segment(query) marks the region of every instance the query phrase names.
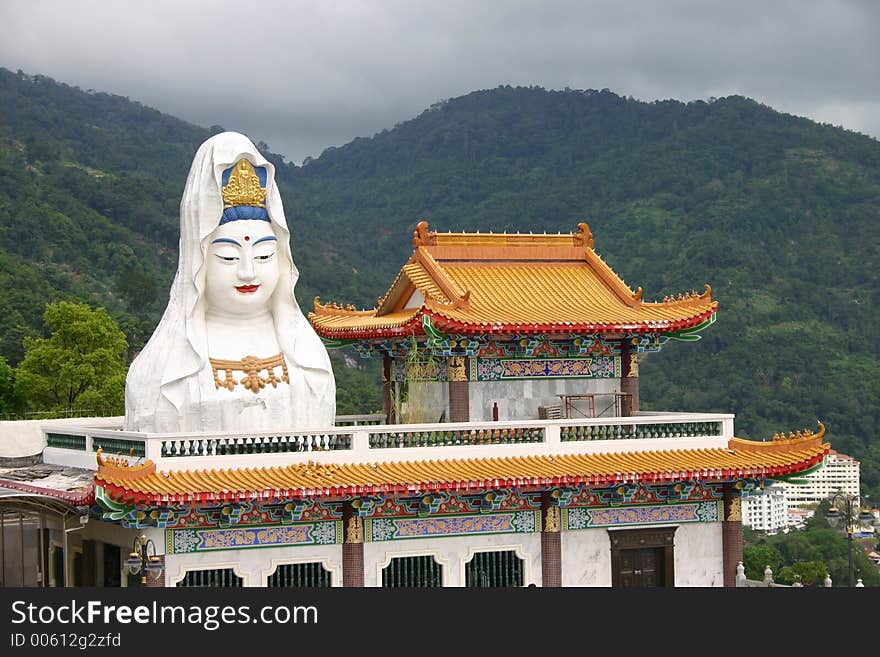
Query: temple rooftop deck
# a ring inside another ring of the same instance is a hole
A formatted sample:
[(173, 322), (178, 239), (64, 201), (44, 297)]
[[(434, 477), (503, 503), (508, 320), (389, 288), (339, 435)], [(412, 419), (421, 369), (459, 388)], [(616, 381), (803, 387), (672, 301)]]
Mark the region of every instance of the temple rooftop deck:
[[(696, 480), (717, 482), (790, 476), (820, 466), (831, 447), (823, 441), (825, 430), (775, 436), (769, 441), (746, 440), (733, 436), (732, 414), (646, 413), (631, 417), (503, 422), (481, 422), (407, 425), (350, 425), (330, 430), (262, 433), (147, 434), (99, 429), (65, 427), (65, 434), (52, 433), (43, 455), (46, 463), (97, 469), (93, 483), (116, 500), (149, 504), (198, 503), (304, 497), (333, 497), (506, 487), (538, 487), (581, 484), (604, 487), (641, 483), (662, 484)], [(78, 502), (97, 489), (77, 490)]]
[(723, 447), (670, 449), (599, 453), (542, 454), (526, 456), (484, 457), (442, 460), (390, 461), (350, 464), (310, 462), (274, 467), (248, 467), (160, 472), (152, 461), (130, 467), (124, 459), (106, 459), (98, 453), (98, 471), (95, 478), (103, 493), (119, 501), (140, 504), (210, 503), (252, 500), (277, 500), (308, 497), (344, 497), (375, 494), (415, 494), (506, 487), (536, 488), (582, 484), (603, 487), (642, 483), (658, 485), (690, 480), (717, 481), (790, 475), (821, 464), (831, 445), (822, 442), (824, 429), (818, 433), (767, 442), (732, 439)]
[(285, 465), (313, 461), (324, 463), (366, 463), (380, 461), (450, 459), (550, 455), (676, 449), (724, 448), (733, 436), (733, 414), (673, 413), (641, 413), (635, 416), (545, 420), (336, 426), (331, 429), (243, 433), (239, 432), (218, 432), (175, 434), (153, 434), (87, 427), (46, 428), (47, 446), (43, 454), (44, 462), (83, 468), (96, 468), (95, 453), (101, 448), (106, 455), (120, 455), (135, 463), (148, 459), (164, 471)]

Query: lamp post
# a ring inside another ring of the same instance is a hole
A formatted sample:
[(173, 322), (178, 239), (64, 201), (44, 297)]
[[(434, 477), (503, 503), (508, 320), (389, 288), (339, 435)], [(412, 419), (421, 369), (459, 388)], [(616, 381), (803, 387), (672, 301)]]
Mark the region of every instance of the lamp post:
[(133, 544), (131, 553), (125, 563), (131, 573), (136, 574), (142, 571), (141, 584), (144, 585), (147, 583), (147, 577), (148, 573), (157, 577), (162, 572), (163, 568), (160, 557), (156, 555), (155, 545), (152, 540), (147, 538), (143, 532), (140, 536), (135, 538)]
[(853, 550), (853, 539), (854, 525), (857, 520), (860, 508), (859, 496), (838, 490), (829, 499), (831, 507), (825, 516), (833, 526), (837, 527), (840, 519), (844, 521), (847, 534), (848, 546), (848, 579), (849, 587), (854, 587)]

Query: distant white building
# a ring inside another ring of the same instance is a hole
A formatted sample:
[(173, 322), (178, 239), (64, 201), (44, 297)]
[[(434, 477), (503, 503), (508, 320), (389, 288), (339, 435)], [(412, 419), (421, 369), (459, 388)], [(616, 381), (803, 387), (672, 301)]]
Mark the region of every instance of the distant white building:
[(812, 516), (817, 504), (838, 492), (858, 496), (860, 484), (860, 462), (849, 456), (832, 450), (825, 465), (813, 472), (799, 477), (804, 483), (775, 482), (763, 489), (750, 492), (742, 497), (742, 509), (743, 525), (748, 526), (755, 530), (775, 533), (788, 527), (799, 526)]
[(825, 465), (813, 472), (801, 477), (807, 483), (799, 484), (781, 482), (777, 485), (782, 486), (786, 493), (788, 509), (814, 509), (818, 503), (830, 497), (839, 491), (855, 496), (860, 496), (860, 462), (850, 456), (832, 450)]
[(743, 495), (742, 502), (742, 521), (744, 526), (748, 526), (757, 531), (762, 531), (772, 534), (787, 528), (789, 524), (788, 509), (785, 490), (778, 484), (774, 484), (758, 490)]

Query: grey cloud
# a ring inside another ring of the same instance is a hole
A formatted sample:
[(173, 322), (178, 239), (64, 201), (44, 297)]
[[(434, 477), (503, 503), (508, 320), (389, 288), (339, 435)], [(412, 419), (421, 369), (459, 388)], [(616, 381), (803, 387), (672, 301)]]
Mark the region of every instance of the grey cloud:
[(7, 26), (0, 47), (0, 66), (50, 76), (62, 82), (124, 95), (189, 121), (244, 131), (296, 162), (359, 136), (369, 136), (415, 115), (438, 100), (501, 84), (539, 85), (549, 88), (604, 88), (645, 100), (673, 98), (684, 100), (741, 93), (781, 110), (880, 136), (880, 77), (879, 2), (682, 2), (496, 1), (492, 2), (403, 0), (349, 2), (267, 0), (246, 10), (240, 3), (201, 0), (136, 2), (8, 0), (0, 4), (0, 22)]

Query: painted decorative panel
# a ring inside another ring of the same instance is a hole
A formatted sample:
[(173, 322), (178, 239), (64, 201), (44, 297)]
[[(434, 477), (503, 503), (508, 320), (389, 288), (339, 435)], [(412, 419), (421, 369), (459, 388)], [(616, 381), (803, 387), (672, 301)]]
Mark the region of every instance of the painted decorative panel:
[(545, 378), (592, 378), (596, 379), (619, 378), (621, 372), (620, 357), (600, 356), (596, 357), (578, 358), (518, 359), (514, 358), (502, 359), (476, 358), (471, 360), (470, 381), (494, 381)]
[(437, 536), (512, 533), (530, 533), (540, 531), (540, 510), (457, 516), (441, 516), (422, 518), (369, 518), (365, 520), (366, 541), (380, 541)]
[(175, 554), (233, 549), (305, 545), (322, 545), (342, 543), (342, 521), (329, 522), (301, 523), (287, 525), (238, 527), (228, 528), (198, 528), (166, 530), (166, 553)]
[(578, 506), (599, 507), (628, 505), (669, 504), (674, 503), (715, 500), (721, 500), (723, 496), (722, 484), (706, 484), (695, 481), (684, 481), (663, 485), (653, 486), (645, 484), (633, 484), (621, 485), (613, 488), (595, 489), (581, 486), (571, 487), (571, 493), (565, 506)]
[[(485, 358), (511, 357), (524, 358), (547, 357), (612, 356), (620, 354), (620, 339), (628, 340), (637, 353), (656, 353), (670, 339), (668, 335), (659, 333), (618, 334), (607, 339), (597, 334), (512, 335), (506, 339), (488, 335), (447, 335), (431, 330), (428, 338), (416, 342), (415, 346), (420, 354), (430, 352), (441, 359), (446, 356), (465, 356)], [(413, 346), (413, 340), (407, 336), (397, 339), (362, 341), (349, 341), (362, 358), (381, 357), (387, 354), (396, 359), (407, 358)]]
[(505, 489), (499, 488), (472, 494), (456, 494), (445, 492), (433, 492), (410, 498), (403, 497), (387, 498), (377, 503), (371, 513), (372, 517), (423, 517), (427, 515), (458, 515), (479, 512), (484, 513), (498, 511), (518, 511), (540, 508), (540, 492), (527, 493), (513, 489)]
[(656, 524), (660, 523), (719, 522), (722, 518), (722, 501), (707, 501), (703, 502), (676, 504), (668, 504), (660, 506), (633, 506), (602, 508), (592, 508), (578, 507), (562, 509), (562, 524), (564, 530), (575, 530), (599, 527)]

